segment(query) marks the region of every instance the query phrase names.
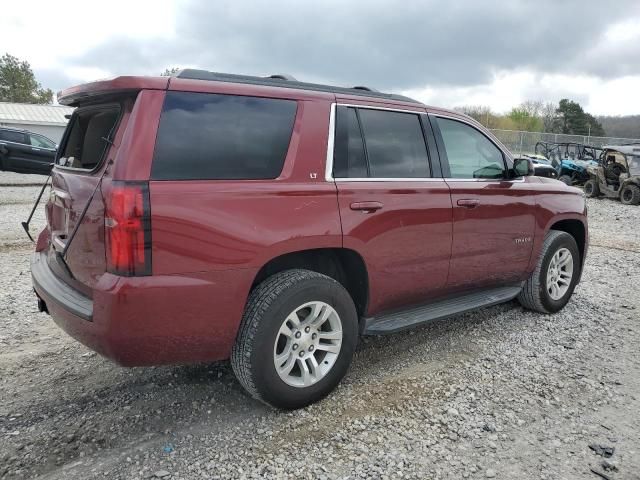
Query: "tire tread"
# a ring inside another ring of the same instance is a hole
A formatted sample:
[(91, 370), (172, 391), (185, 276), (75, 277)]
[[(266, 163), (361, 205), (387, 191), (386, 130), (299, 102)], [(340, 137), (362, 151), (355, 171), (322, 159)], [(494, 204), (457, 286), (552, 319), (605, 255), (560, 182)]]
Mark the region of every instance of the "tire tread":
[(239, 382), (252, 397), (268, 405), (271, 405), (263, 399), (255, 384), (251, 362), (253, 348), (257, 341), (256, 334), (262, 318), (276, 299), (288, 289), (298, 283), (306, 280), (320, 278), (337, 283), (337, 281), (325, 275), (313, 271), (300, 269), (293, 269), (277, 273), (269, 277), (253, 289), (249, 296), (240, 326), (236, 341), (232, 349), (231, 358), (232, 368)]
[(542, 246), (540, 256), (535, 270), (527, 280), (517, 298), (520, 304), (527, 309), (543, 313), (550, 313), (545, 307), (542, 302), (541, 292), (542, 286), (540, 283), (540, 274), (544, 260), (551, 245), (556, 239), (569, 234), (565, 232), (556, 230), (550, 230), (546, 236)]

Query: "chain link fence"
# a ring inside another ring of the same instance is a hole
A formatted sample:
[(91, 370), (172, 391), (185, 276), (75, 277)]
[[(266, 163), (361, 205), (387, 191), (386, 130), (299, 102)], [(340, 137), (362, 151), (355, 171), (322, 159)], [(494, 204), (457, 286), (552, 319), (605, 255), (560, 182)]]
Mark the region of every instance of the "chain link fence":
[(568, 142), (584, 144), (589, 146), (600, 147), (604, 145), (621, 145), (633, 143), (640, 143), (640, 139), (621, 138), (611, 137), (601, 137), (547, 133), (509, 130), (491, 129), (491, 131), (501, 142), (515, 154), (530, 153), (535, 153), (535, 147), (538, 142), (568, 143)]

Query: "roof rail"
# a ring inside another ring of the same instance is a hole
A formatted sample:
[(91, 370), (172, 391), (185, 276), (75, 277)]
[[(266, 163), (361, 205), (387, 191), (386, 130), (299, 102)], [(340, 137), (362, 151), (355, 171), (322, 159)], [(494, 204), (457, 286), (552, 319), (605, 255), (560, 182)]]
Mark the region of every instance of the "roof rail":
[(266, 78), (278, 79), (290, 81), (297, 81), (297, 79), (291, 75), (289, 74), (274, 74), (267, 77)]
[(185, 69), (176, 73), (176, 78), (208, 81), (227, 82), (245, 84), (287, 88), (323, 92), (348, 95), (354, 95), (420, 104), (421, 102), (402, 95), (379, 92), (373, 89), (366, 87), (356, 87), (352, 88), (318, 84), (298, 81), (288, 75), (282, 74), (272, 75), (268, 77), (263, 77), (233, 74), (213, 72), (196, 69)]

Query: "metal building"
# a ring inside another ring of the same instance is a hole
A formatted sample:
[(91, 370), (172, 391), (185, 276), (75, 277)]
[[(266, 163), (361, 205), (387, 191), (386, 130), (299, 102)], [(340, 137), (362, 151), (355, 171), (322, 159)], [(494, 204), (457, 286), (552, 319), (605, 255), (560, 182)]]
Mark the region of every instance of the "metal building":
[(68, 121), (65, 115), (71, 114), (74, 108), (57, 105), (44, 105), (0, 102), (0, 126), (27, 130), (44, 135), (52, 140), (56, 143), (59, 143)]

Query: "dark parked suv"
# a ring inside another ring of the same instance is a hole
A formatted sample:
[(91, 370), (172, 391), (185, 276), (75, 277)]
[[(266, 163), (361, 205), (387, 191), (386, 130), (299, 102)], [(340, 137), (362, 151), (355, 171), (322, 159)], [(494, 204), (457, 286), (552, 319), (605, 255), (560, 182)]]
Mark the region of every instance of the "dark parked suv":
[(475, 121), (459, 113), (426, 106), (409, 98), (376, 92), (363, 87), (342, 88), (298, 82), (283, 76), (263, 78), (185, 70), (173, 77), (121, 77), (71, 88), (58, 94), (60, 103), (76, 107), (59, 149), (46, 211), (49, 226), (40, 233), (30, 269), (40, 305), (65, 331), (94, 350), (124, 366), (230, 360), (240, 382), (256, 398), (282, 408), (298, 408), (328, 395), (346, 373), (360, 335), (387, 334), (440, 318), (517, 298), (524, 307), (544, 313), (557, 312), (568, 302), (582, 272), (588, 241), (585, 199), (580, 191), (553, 179), (534, 177), (530, 159), (514, 161), (499, 141)]
[(42, 135), (24, 130), (13, 129), (4, 127), (0, 127), (0, 170), (12, 171), (22, 173), (49, 174), (56, 155), (56, 144), (50, 139)]

